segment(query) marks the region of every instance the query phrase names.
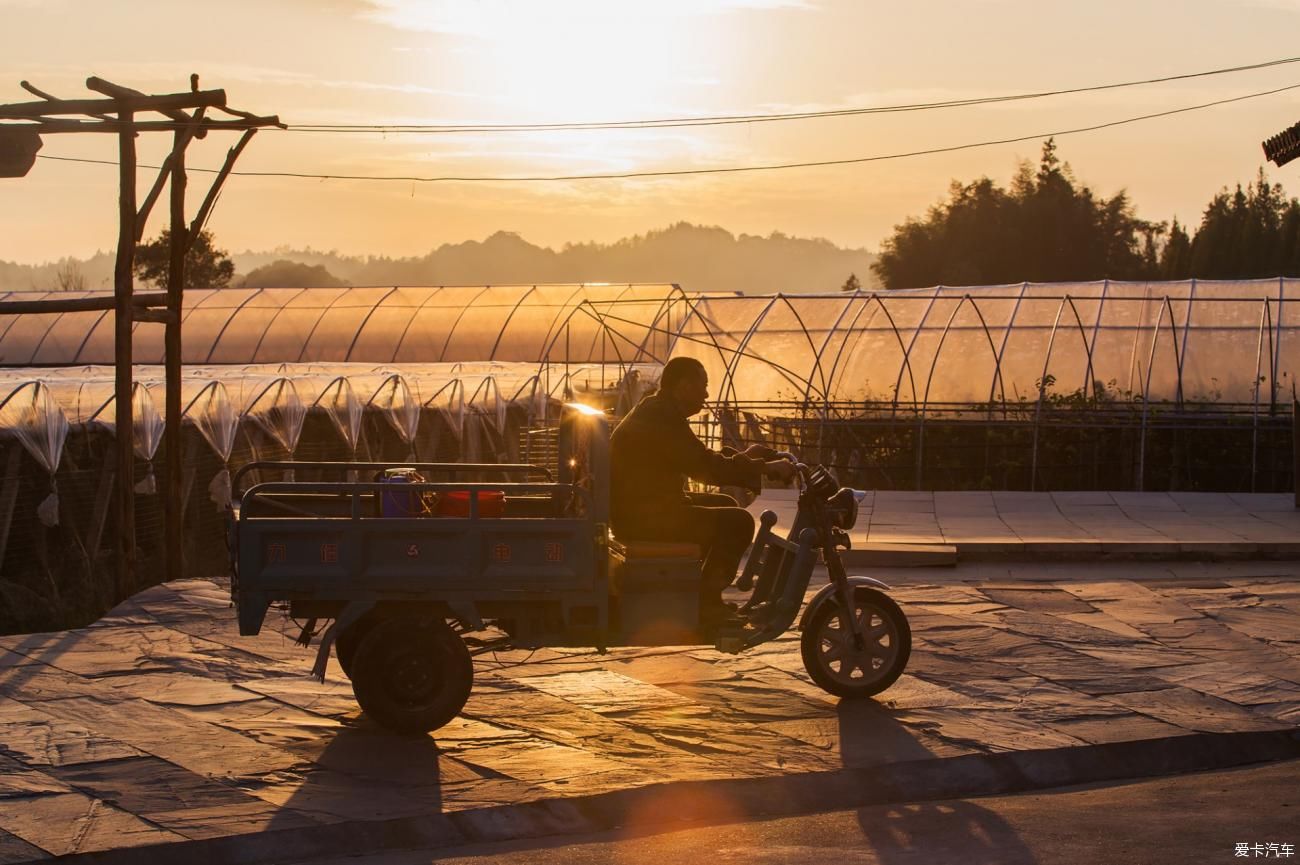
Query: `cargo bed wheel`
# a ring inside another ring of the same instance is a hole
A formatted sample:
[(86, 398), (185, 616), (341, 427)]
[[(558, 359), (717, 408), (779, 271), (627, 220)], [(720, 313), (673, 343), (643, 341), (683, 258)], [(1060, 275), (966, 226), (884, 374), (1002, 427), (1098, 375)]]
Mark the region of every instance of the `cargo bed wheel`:
[(335, 641), (335, 651), (341, 668), (345, 675), (350, 679), (352, 675), (353, 662), (359, 645), (376, 621), (373, 616), (365, 616), (360, 619), (341, 632)]
[(375, 722), (395, 732), (409, 734), (425, 733), (443, 726), (458, 714), (469, 697), (473, 675), (472, 659), (461, 637), (442, 618), (407, 616), (398, 616), (379, 620), (364, 634), (351, 660), (351, 675), (354, 693), (361, 708)]

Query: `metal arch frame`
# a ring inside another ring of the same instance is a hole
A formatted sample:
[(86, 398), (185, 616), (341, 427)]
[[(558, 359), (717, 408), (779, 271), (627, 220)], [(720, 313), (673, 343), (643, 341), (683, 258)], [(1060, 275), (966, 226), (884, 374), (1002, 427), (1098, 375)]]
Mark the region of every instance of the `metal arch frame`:
[[(848, 331), (852, 332), (858, 318), (870, 305), (871, 300), (875, 300), (880, 311), (884, 313), (902, 353), (902, 368), (906, 369), (915, 392), (914, 380), (915, 374), (911, 366), (906, 347), (903, 343), (899, 329), (880, 293), (872, 292), (867, 297), (866, 302), (850, 324)], [(849, 342), (848, 338), (841, 345), (832, 368), (830, 380), (833, 386), (840, 361)], [(898, 384), (895, 389), (891, 402), (896, 408), (898, 400)]]
[[(861, 316), (871, 305), (871, 300), (875, 298), (875, 293), (864, 293), (854, 292), (852, 300), (856, 301), (860, 297), (864, 299), (845, 331), (845, 339), (841, 342), (831, 366), (828, 382), (828, 392), (832, 391), (839, 369), (839, 365), (856, 327), (857, 323)], [(873, 316), (864, 327), (859, 333), (866, 333), (875, 316)], [(883, 304), (878, 302), (877, 307), (878, 311), (884, 311), (888, 319), (888, 313)], [(894, 331), (901, 350), (903, 347), (895, 327)]]
[[(818, 360), (818, 367), (820, 372), (820, 359), (829, 345), (831, 340), (838, 331), (840, 324), (858, 299), (860, 291), (856, 290), (847, 297), (844, 305), (839, 314), (827, 330), (826, 337), (822, 341), (821, 347), (815, 350), (815, 356)], [(822, 413), (823, 419), (829, 415), (830, 409), (830, 378), (823, 373), (822, 378)], [(811, 380), (804, 394), (805, 404), (811, 400)], [(833, 366), (830, 373), (833, 377), (834, 369)]]
[(1092, 357), (1099, 334), (1101, 321), (1103, 316), (1110, 285), (1110, 279), (1104, 279), (1102, 293), (1098, 299), (1098, 307), (1097, 314), (1093, 327), (1088, 349), (1089, 355), (1089, 364), (1083, 387), (1085, 394), (1090, 392), (1089, 388), (1091, 384), (1091, 391), (1095, 396), (1096, 386), (1095, 370), (1092, 363)]
[[(289, 304), (310, 290), (304, 287), (298, 289), (297, 293), (290, 297), (286, 303), (278, 307), (267, 323), (259, 337), (252, 353), (252, 357), (256, 358), (270, 330), (281, 315), (289, 308)], [(195, 305), (186, 303), (184, 314), (187, 318)]]
[[(777, 297), (783, 301), (794, 317), (804, 335), (810, 350), (813, 354), (813, 365), (818, 376), (821, 380), (822, 388), (821, 395), (824, 402), (827, 396), (825, 374), (822, 369), (820, 355), (812, 337), (801, 315), (792, 302), (789, 295), (782, 293), (778, 293)], [(809, 402), (808, 395), (811, 390), (813, 381), (810, 373), (805, 379), (805, 405)]]
[(502, 430), (504, 423), (505, 404), (502, 398), (500, 388), (494, 375), (489, 374), (484, 376), (482, 380), (469, 399), (468, 404), (472, 407), (476, 407), (476, 401), (479, 395), (489, 389), (495, 393), (497, 402), (495, 411), (498, 431)]
[(350, 296), (350, 294), (357, 290), (355, 287), (348, 287), (339, 292), (333, 300), (322, 309), (303, 342), (298, 355), (296, 362), (301, 363), (304, 355), (322, 321), (339, 302)]
[[(663, 317), (667, 316), (669, 320), (664, 330), (665, 333), (673, 333), (671, 318), (673, 305), (681, 301), (685, 301), (689, 309), (689, 300), (678, 284), (670, 283), (672, 289), (661, 299), (660, 304), (637, 350), (637, 355), (633, 363), (643, 362), (642, 358), (647, 356), (646, 344), (656, 332), (656, 327)], [(671, 356), (672, 341), (670, 337), (668, 348), (668, 356)], [(674, 291), (682, 297), (673, 297)], [(654, 355), (650, 354), (649, 357), (653, 359)]]
[[(0, 412), (20, 393), (30, 386), (33, 390), (32, 405), (44, 391), (47, 395), (50, 389), (46, 383), (39, 379), (31, 379), (21, 383), (0, 401)], [(37, 456), (38, 460), (47, 461), (51, 464), (45, 467), (52, 481), (60, 464), (64, 446), (60, 445), (58, 452), (48, 456)], [(65, 428), (69, 426), (66, 415), (61, 405), (51, 397), (47, 397), (63, 420)], [(25, 444), (20, 437), (19, 444), (31, 453), (32, 449)]]
[[(609, 328), (604, 325), (603, 318), (596, 309), (596, 304), (601, 302), (593, 301), (585, 297), (578, 308), (588, 307), (592, 316), (602, 325), (594, 335), (587, 351), (588, 358), (593, 358), (595, 354), (595, 347), (597, 340), (602, 340), (602, 365), (604, 361), (604, 340), (608, 335)], [(619, 293), (612, 301), (602, 302), (610, 305), (617, 304), (632, 288), (632, 282), (624, 285)], [(571, 321), (572, 315), (566, 321), (566, 327)], [(621, 352), (615, 351), (621, 360)], [(624, 338), (631, 345), (631, 339)]]
[(301, 406), (302, 401), (298, 394), (296, 386), (291, 378), (287, 376), (279, 376), (270, 379), (254, 398), (248, 401), (240, 411), (241, 419), (250, 418), (284, 445), (291, 456), (295, 452), (301, 432), (302, 423), (299, 423), (291, 446), (258, 420), (256, 416), (252, 414), (252, 408), (274, 387), (278, 385), (287, 385)]
[[(23, 316), (21, 315), (12, 315), (7, 325), (0, 334), (0, 345), (7, 336), (7, 335)], [(5, 300), (18, 292), (10, 291), (0, 295), (0, 300)], [(48, 299), (53, 292), (46, 291), (40, 299)], [(110, 310), (105, 310), (103, 314), (107, 315)], [(99, 321), (98, 319), (95, 324), (98, 325)], [(87, 338), (90, 336), (88, 332)], [(92, 327), (91, 332), (94, 332)]]
[[(1252, 456), (1251, 491), (1256, 492), (1259, 427), (1259, 396), (1260, 392), (1262, 357), (1266, 324), (1269, 337), (1270, 356), (1272, 355), (1273, 345), (1272, 333), (1273, 329), (1270, 301), (1265, 297), (1262, 304), (1257, 341), (1256, 364), (1253, 386), (1254, 398), (1252, 408)], [(1296, 418), (1292, 418), (1293, 426), (1296, 422)]]
[[(88, 329), (85, 336), (79, 345), (76, 353), (74, 356), (74, 362), (80, 362), (80, 357), (96, 328), (98, 328), (103, 321), (105, 317), (109, 315), (109, 311), (105, 310), (101, 314)], [(182, 323), (187, 316), (188, 304), (183, 311)], [(1, 342), (4, 336), (0, 336)], [(6, 328), (6, 336), (8, 331)]]
[[(676, 349), (678, 342), (684, 339), (695, 343), (706, 344), (704, 340), (697, 337), (685, 337), (685, 329), (692, 320), (698, 320), (704, 323), (704, 331), (717, 354), (719, 361), (725, 369), (727, 365), (726, 356), (727, 349), (723, 348), (718, 342), (715, 334), (708, 322), (701, 313), (699, 308), (702, 302), (706, 302), (711, 299), (693, 299), (682, 292), (682, 301), (686, 304), (688, 312), (677, 328), (673, 330), (670, 319), (668, 328), (663, 328), (662, 332), (669, 335), (668, 355), (670, 359)], [(647, 333), (660, 329), (651, 326)], [(728, 298), (713, 298), (725, 301)]]
[[(1175, 366), (1181, 378), (1181, 364), (1177, 337), (1176, 326), (1173, 321), (1173, 311), (1168, 295), (1164, 295), (1162, 305), (1155, 325), (1147, 362), (1146, 380), (1143, 386), (1143, 391), (1137, 486), (1139, 492), (1145, 490), (1145, 455), (1146, 437), (1150, 407), (1150, 383), (1154, 367), (1154, 361), (1160, 330), (1160, 326), (1163, 321), (1165, 309), (1169, 310), (1171, 331), (1175, 358)], [(1181, 380), (1178, 392), (1178, 407), (1182, 407)]]
[[(915, 377), (910, 362), (910, 352), (914, 348), (916, 341), (941, 293), (945, 286), (935, 286), (925, 310), (918, 320), (904, 353), (904, 367), (908, 370), (910, 383), (912, 387), (913, 406), (916, 402), (916, 386)], [(897, 395), (901, 390), (901, 385), (903, 374), (903, 368), (900, 368), (895, 388), (895, 400), (893, 412), (897, 414)]]
[(420, 314), (439, 294), (445, 290), (446, 286), (426, 286), (429, 292), (425, 299), (418, 305), (408, 320), (394, 346), (393, 354), (388, 362), (392, 364), (399, 363), (397, 358), (415, 320)]
[(204, 363), (209, 364), (213, 363), (212, 358), (234, 318), (251, 302), (265, 291), (265, 288), (257, 288), (236, 307), (233, 311), (229, 313), (209, 347)]
[[(400, 384), (406, 391), (408, 400), (412, 394), (403, 375), (397, 372), (387, 373), (384, 379), (366, 401), (365, 405), (369, 407), (375, 405), (375, 400), (381, 392), (385, 390), (391, 382), (395, 382), (393, 391), (396, 391), (396, 385)], [(415, 425), (413, 430), (408, 431), (400, 427), (392, 418), (391, 413), (385, 415), (389, 423), (408, 445), (414, 446), (419, 424), (419, 408), (422, 404), (417, 401), (411, 400), (417, 407)]]
[[(1088, 384), (1095, 380), (1093, 357), (1094, 347), (1089, 340), (1085, 332), (1085, 327), (1082, 322), (1074, 297), (1067, 293), (1064, 299), (1069, 305), (1076, 319), (1086, 355), (1086, 368), (1082, 392), (1086, 397), (1088, 393)], [(1045, 365), (1044, 377), (1047, 375)]]
[(739, 403), (736, 393), (734, 372), (742, 356), (746, 354), (748, 344), (752, 336), (776, 304), (779, 294), (770, 298), (759, 314), (755, 317), (746, 333), (738, 342), (729, 362), (724, 360), (723, 383), (719, 384), (719, 389), (728, 393), (732, 404)]
[(436, 390), (426, 401), (421, 404), (421, 408), (432, 408), (436, 411), (443, 410), (430, 405), (439, 395), (450, 388), (457, 407), (446, 411), (455, 412), (455, 421), (454, 430), (458, 442), (463, 439), (464, 431), (464, 411), (465, 403), (462, 380), (458, 377), (450, 379), (441, 387)]
[(1009, 341), (1009, 337), (1026, 295), (1029, 283), (1026, 281), (1021, 284), (1020, 294), (1014, 298), (1015, 303), (1003, 331), (1001, 343), (997, 351), (995, 363), (995, 380), (990, 383), (990, 391), (988, 402), (990, 409), (990, 418), (992, 415), (992, 407), (995, 387), (1001, 386), (1003, 413), (1005, 419), (1006, 413), (1005, 379), (1002, 374), (1002, 361)]
[(520, 396), (531, 384), (531, 392), (528, 398), (528, 420), (530, 424), (536, 419), (537, 415), (536, 410), (537, 394), (537, 390), (541, 380), (540, 373), (536, 373), (521, 384), (510, 398), (509, 402), (512, 404), (517, 404)]
[[(56, 328), (63, 317), (70, 313), (62, 312), (57, 314), (47, 327), (34, 348), (31, 355), (31, 361), (34, 361), (44, 343), (48, 338), (51, 332)], [(94, 325), (98, 325), (102, 318), (108, 314), (108, 310), (104, 310), (96, 320)], [(82, 341), (83, 346), (93, 329), (93, 325), (87, 332)], [(31, 366), (36, 364), (28, 362)]]
[(995, 366), (994, 373), (995, 378), (1000, 381), (1001, 375), (997, 360), (997, 351), (994, 345), (991, 333), (979, 307), (971, 295), (967, 293), (962, 296), (945, 326), (935, 351), (930, 370), (927, 376), (926, 385), (921, 414), (924, 420), (929, 404), (929, 395), (933, 378), (940, 355), (953, 322), (963, 306), (968, 302), (978, 317), (986, 337)]
[[(226, 393), (225, 399), (229, 403), (228, 390), (220, 380), (214, 379), (205, 384), (189, 401), (182, 410), (182, 418), (188, 418), (192, 409), (202, 396), (209, 391)], [(242, 412), (235, 412), (235, 421), (232, 433), (232, 451), (234, 434), (237, 433), (239, 423), (242, 417)], [(222, 460), (223, 464), (229, 461), (230, 454), (222, 454), (213, 449)], [(197, 423), (191, 418), (190, 423), (197, 427)], [(211, 446), (211, 442), (207, 440), (206, 436), (202, 436), (207, 443)]]
[(514, 316), (518, 310), (531, 295), (536, 292), (538, 288), (538, 284), (533, 284), (518, 300), (507, 315), (501, 326), (501, 329), (489, 353), (488, 360), (493, 363), (496, 358), (496, 353), (499, 347), (507, 329)]
[[(1146, 283), (1143, 297), (1142, 297), (1134, 329), (1134, 338), (1129, 367), (1128, 391), (1131, 395), (1134, 391), (1135, 372), (1139, 361), (1138, 351), (1141, 334), (1144, 329), (1145, 314), (1147, 306), (1151, 301), (1151, 283)], [(1144, 391), (1143, 400), (1147, 396)]]
[[(36, 346), (31, 353), (26, 364), (28, 366), (34, 366), (33, 362), (36, 354), (43, 343), (48, 336), (49, 332), (66, 313), (59, 313), (51, 324), (47, 325), (46, 329), (38, 341)], [(15, 325), (19, 319), (23, 317), (21, 314), (11, 316), (11, 320), (5, 330), (0, 336), (1, 341)], [(53, 291), (45, 291), (41, 299), (49, 299), (54, 293)], [(109, 310), (104, 310), (101, 314), (101, 318), (108, 314)], [(16, 292), (7, 292), (3, 295), (6, 298)], [(1, 408), (4, 403), (0, 403)], [(100, 321), (97, 319), (96, 324)]]
[(366, 326), (377, 310), (391, 297), (399, 290), (399, 286), (393, 286), (374, 304), (370, 308), (358, 325), (351, 341), (345, 354), (343, 362), (352, 362), (352, 354), (361, 334)]
[(463, 317), (469, 309), (473, 307), (479, 298), (495, 286), (489, 285), (484, 286), (468, 303), (463, 306), (448, 330), (444, 343), (439, 353), (437, 362), (445, 362), (445, 356), (448, 348)]
[[(312, 408), (322, 407), (321, 402), (336, 384), (340, 384), (340, 392), (345, 388), (355, 402), (355, 392), (347, 375), (337, 375), (327, 383), (325, 387), (321, 389), (311, 404)], [(354, 455), (360, 441), (360, 428), (359, 424), (354, 441), (349, 441), (340, 424), (335, 418), (333, 412), (326, 407), (335, 428), (343, 435), (345, 443)]]
[(1277, 403), (1277, 391), (1278, 369), (1280, 365), (1280, 357), (1283, 332), (1283, 320), (1286, 302), (1285, 293), (1285, 280), (1279, 276), (1279, 288), (1278, 303), (1279, 311), (1274, 326), (1277, 332), (1277, 338), (1273, 341), (1272, 350), (1272, 368), (1270, 394), (1270, 411), (1275, 411)]
[(1067, 304), (1075, 316), (1081, 338), (1083, 342), (1087, 358), (1087, 370), (1085, 374), (1085, 383), (1091, 374), (1092, 366), (1092, 353), (1079, 313), (1071, 295), (1066, 293), (1059, 304), (1045, 352), (1043, 367), (1038, 382), (1038, 395), (1035, 406), (1033, 429), (1033, 438), (1031, 462), (1031, 476), (1030, 491), (1036, 490), (1037, 459), (1041, 414), (1047, 388), (1047, 382), (1054, 345), (1063, 312)]
[[(581, 299), (574, 305), (573, 299), (584, 293), (586, 289), (586, 283), (580, 283), (561, 305), (559, 310), (548, 326), (548, 329), (543, 339), (543, 350), (539, 359), (540, 364), (548, 364), (550, 352), (558, 339), (560, 331), (564, 329), (569, 319), (586, 298)], [(566, 355), (566, 364), (568, 359)]]
[[(1183, 406), (1185, 395), (1183, 383), (1183, 377), (1192, 312), (1194, 305), (1197, 281), (1194, 276), (1190, 281), (1189, 292), (1186, 300), (1187, 309), (1182, 328), (1182, 347), (1178, 362), (1177, 372), (1178, 378), (1176, 388), (1176, 398), (1179, 409)], [(1172, 319), (1172, 306), (1171, 308), (1171, 321)]]

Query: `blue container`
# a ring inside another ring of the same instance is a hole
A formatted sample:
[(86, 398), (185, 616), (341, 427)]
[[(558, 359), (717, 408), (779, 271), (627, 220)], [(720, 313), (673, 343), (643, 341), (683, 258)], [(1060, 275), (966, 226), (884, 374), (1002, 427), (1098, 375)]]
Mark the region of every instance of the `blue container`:
[(413, 518), (421, 516), (422, 512), (420, 495), (416, 490), (400, 488), (425, 480), (414, 468), (391, 468), (384, 471), (381, 482), (395, 488), (381, 490), (381, 515), (386, 518)]

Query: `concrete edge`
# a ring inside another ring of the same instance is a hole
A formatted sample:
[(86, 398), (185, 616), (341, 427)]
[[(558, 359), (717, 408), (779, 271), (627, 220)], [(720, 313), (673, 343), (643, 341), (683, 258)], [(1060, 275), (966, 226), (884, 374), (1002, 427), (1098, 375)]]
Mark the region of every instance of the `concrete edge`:
[(1237, 733), (1202, 733), (1115, 743), (909, 761), (875, 767), (718, 781), (672, 782), (599, 794), (376, 821), (358, 821), (66, 855), (58, 861), (99, 865), (249, 865), (400, 850), (448, 848), (473, 843), (512, 841), (597, 833), (631, 825), (642, 832), (906, 802), (1008, 794), (1080, 784), (1160, 776), (1300, 758), (1300, 726), (1275, 730)]
[(1278, 561), (1300, 559), (1300, 543), (1258, 543), (1244, 542), (1164, 543), (1128, 542), (1076, 543), (968, 543), (956, 542), (958, 562), (1155, 562), (1162, 561), (1207, 562)]

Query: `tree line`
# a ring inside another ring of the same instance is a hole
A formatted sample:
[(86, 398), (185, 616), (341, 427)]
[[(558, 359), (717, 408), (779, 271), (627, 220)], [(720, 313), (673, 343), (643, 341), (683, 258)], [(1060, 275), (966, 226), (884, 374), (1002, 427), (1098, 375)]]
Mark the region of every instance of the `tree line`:
[(1114, 279), (1121, 280), (1238, 279), (1300, 275), (1300, 201), (1286, 196), (1281, 185), (1270, 183), (1262, 170), (1248, 186), (1218, 192), (1205, 208), (1199, 225), (1191, 230), (1178, 222), (1153, 222), (1139, 218), (1125, 191), (1106, 198), (1077, 181), (1069, 165), (1061, 162), (1054, 140), (1045, 141), (1037, 167), (1023, 162), (1007, 189), (984, 177), (969, 183), (952, 182), (947, 200), (931, 209), (924, 218), (907, 219), (885, 240), (873, 269), (886, 288)]

